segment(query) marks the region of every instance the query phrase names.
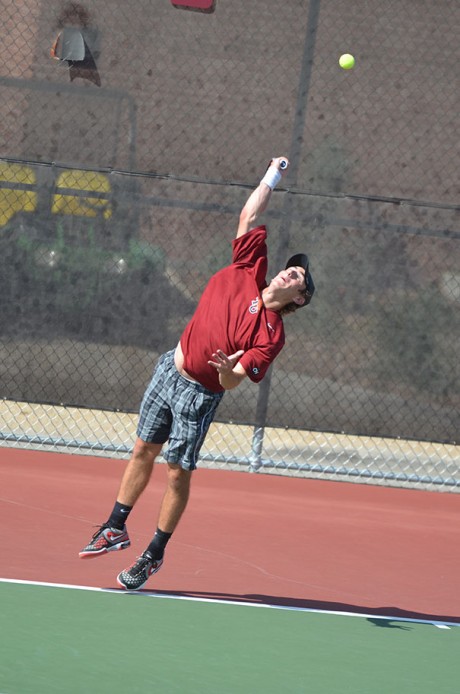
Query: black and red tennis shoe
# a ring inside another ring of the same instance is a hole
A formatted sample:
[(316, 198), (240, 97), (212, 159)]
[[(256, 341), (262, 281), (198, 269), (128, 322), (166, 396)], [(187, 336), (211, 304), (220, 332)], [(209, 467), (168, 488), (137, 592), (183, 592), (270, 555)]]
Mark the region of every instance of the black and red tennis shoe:
[(124, 549), (130, 546), (130, 541), (125, 525), (122, 530), (110, 527), (108, 524), (102, 524), (94, 534), (88, 545), (82, 549), (79, 553), (80, 558), (84, 559), (99, 556), (110, 552)]
[(153, 559), (152, 555), (147, 549), (130, 567), (122, 571), (117, 577), (117, 581), (120, 586), (127, 590), (138, 590), (144, 586), (150, 576), (156, 573), (161, 567), (163, 563), (163, 559)]

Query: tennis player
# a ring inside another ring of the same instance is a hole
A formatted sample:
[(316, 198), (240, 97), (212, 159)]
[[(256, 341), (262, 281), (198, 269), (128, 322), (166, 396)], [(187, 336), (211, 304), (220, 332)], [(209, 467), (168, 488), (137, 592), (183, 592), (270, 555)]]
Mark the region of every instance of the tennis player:
[(99, 527), (88, 544), (78, 555), (82, 558), (89, 558), (129, 547), (130, 541), (126, 527), (126, 519), (150, 480), (155, 460), (168, 440), (168, 447), (164, 454), (168, 469), (168, 480), (159, 513), (156, 531), (152, 540), (140, 557), (117, 576), (118, 585), (128, 590), (138, 590), (162, 566), (165, 549), (187, 505), (189, 496), (192, 472), (196, 468), (199, 452), (224, 392), (236, 387), (247, 377), (255, 383), (259, 383), (285, 343), (283, 316), (309, 304), (315, 290), (309, 268), (308, 257), (302, 253), (291, 256), (284, 268), (267, 284), (267, 234), (265, 226), (255, 226), (255, 222), (268, 205), (272, 192), (289, 166), (287, 157), (279, 157), (272, 160), (258, 187), (251, 193), (240, 214), (236, 237), (233, 242), (233, 263), (212, 276), (176, 348), (160, 357), (142, 401), (136, 439), (132, 455), (123, 475), (116, 502), (107, 521)]

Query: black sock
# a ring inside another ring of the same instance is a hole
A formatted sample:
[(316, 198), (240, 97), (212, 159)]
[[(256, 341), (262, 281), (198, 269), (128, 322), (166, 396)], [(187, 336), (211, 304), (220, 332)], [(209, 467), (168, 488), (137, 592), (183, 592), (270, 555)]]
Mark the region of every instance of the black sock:
[(163, 558), (165, 548), (172, 534), (163, 531), (157, 528), (153, 539), (149, 545), (147, 549), (151, 554), (154, 559), (158, 560)]
[(109, 526), (117, 529), (122, 530), (125, 524), (129, 514), (133, 507), (119, 503), (117, 500), (107, 523)]

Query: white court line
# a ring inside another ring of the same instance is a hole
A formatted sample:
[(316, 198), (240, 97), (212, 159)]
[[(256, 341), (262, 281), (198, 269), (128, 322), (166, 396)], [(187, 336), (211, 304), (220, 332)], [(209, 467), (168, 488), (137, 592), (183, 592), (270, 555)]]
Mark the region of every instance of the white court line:
[(113, 589), (67, 584), (0, 578), (0, 583), (20, 584), (33, 586), (59, 588), (126, 595), (141, 597), (151, 597), (159, 599), (171, 599), (205, 603), (224, 604), (238, 606), (262, 608), (340, 616), (355, 617), (378, 620), (404, 622), (432, 625), (440, 629), (449, 629), (453, 627), (460, 627), (460, 623), (425, 619), (419, 619), (385, 615), (378, 615), (354, 612), (328, 610), (290, 606), (274, 605), (267, 603), (258, 603), (232, 600), (176, 595), (166, 595), (152, 591), (127, 591), (120, 589)]

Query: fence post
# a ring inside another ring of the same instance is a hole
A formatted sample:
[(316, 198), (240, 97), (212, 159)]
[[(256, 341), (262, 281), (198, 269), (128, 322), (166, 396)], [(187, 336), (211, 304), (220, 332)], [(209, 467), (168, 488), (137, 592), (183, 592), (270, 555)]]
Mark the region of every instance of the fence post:
[[(290, 165), (287, 176), (287, 182), (297, 183), (298, 173), (301, 151), (301, 139), (305, 125), (308, 97), (311, 80), (313, 61), (321, 0), (312, 0), (310, 4), (299, 82), (297, 101), (296, 116), (294, 121), (289, 155)], [(270, 390), (272, 371), (272, 364), (259, 387), (252, 441), (250, 471), (255, 472), (262, 466), (262, 453)], [(292, 215), (292, 207), (290, 195), (286, 192), (283, 207), (283, 213), (276, 257), (277, 272), (284, 265), (289, 244)]]
[(272, 364), (268, 370), (264, 378), (260, 383), (256, 408), (255, 421), (255, 425), (253, 431), (251, 453), (250, 472), (256, 472), (262, 465), (262, 453), (264, 436), (270, 390), (270, 386), (272, 371)]

